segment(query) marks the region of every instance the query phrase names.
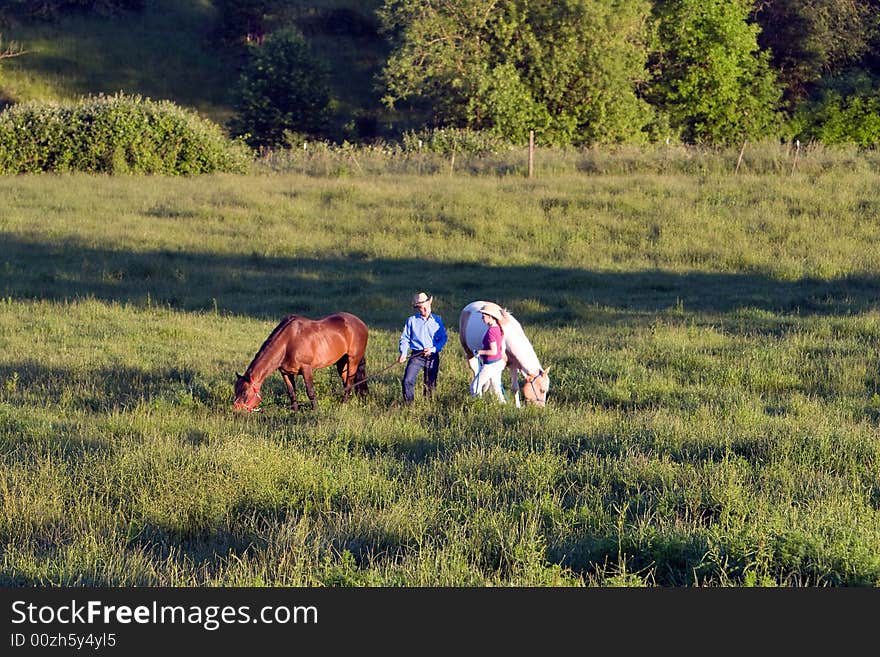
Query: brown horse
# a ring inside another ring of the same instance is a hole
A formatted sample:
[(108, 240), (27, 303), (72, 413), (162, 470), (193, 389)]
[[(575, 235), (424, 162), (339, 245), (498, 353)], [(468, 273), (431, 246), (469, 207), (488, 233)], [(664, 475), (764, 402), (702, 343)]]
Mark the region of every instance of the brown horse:
[(339, 312), (315, 321), (299, 315), (286, 315), (273, 330), (260, 348), (244, 374), (238, 374), (234, 389), (233, 409), (237, 411), (254, 411), (262, 399), (260, 388), (265, 379), (275, 370), (279, 370), (287, 388), (293, 411), (298, 410), (295, 386), (295, 375), (302, 375), (312, 408), (316, 408), (312, 371), (335, 364), (344, 384), (343, 402), (348, 400), (354, 387), (360, 396), (366, 395), (366, 377), (365, 354), (369, 331), (363, 321), (351, 313)]

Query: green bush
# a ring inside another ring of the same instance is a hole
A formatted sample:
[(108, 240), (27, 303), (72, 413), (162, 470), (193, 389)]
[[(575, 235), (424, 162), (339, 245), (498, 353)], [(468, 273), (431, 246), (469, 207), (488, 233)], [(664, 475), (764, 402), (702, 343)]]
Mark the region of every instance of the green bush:
[(669, 0), (653, 3), (657, 32), (653, 68), (654, 75), (645, 96), (683, 140), (693, 144), (733, 145), (777, 135), (780, 119), (779, 108), (781, 90), (770, 62), (770, 52), (760, 50), (757, 41), (759, 28), (749, 20), (750, 3), (739, 0)]
[(792, 122), (798, 137), (806, 141), (815, 140), (827, 145), (853, 143), (863, 147), (874, 147), (880, 144), (880, 81), (864, 75), (832, 81), (818, 91), (814, 99), (806, 102), (798, 109)]
[(0, 174), (79, 171), (101, 173), (188, 175), (216, 172), (245, 172), (251, 160), (251, 153), (242, 143), (228, 139), (217, 125), (168, 101), (156, 101), (119, 95), (90, 97), (73, 104), (31, 102), (13, 106), (0, 113)]
[(252, 147), (274, 147), (284, 143), (286, 133), (295, 133), (318, 137), (326, 136), (330, 107), (330, 96), (327, 71), (322, 63), (312, 55), (302, 35), (292, 28), (272, 33), (260, 46), (252, 46), (251, 56), (240, 79), (236, 93), (236, 116), (230, 123), (231, 133), (243, 136)]

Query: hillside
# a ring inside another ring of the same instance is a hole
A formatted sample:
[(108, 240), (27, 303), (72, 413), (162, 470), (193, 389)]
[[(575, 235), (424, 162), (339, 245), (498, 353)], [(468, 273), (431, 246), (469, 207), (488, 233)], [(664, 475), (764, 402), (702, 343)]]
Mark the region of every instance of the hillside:
[[(5, 104), (30, 100), (71, 100), (84, 95), (121, 92), (174, 101), (224, 126), (233, 113), (231, 94), (244, 54), (222, 45), (215, 36), (217, 12), (211, 0), (148, 0), (144, 11), (116, 16), (67, 16), (56, 22), (15, 24), (0, 28), (4, 42), (15, 41), (28, 51), (24, 56), (4, 60), (0, 75), (0, 101)], [(392, 116), (382, 108), (372, 82), (385, 57), (385, 43), (376, 33), (371, 19), (374, 2), (358, 3), (357, 21), (345, 20), (356, 14), (342, 3), (324, 2), (301, 12), (298, 23), (318, 56), (329, 66), (335, 121), (343, 137), (355, 130), (368, 137), (393, 131), (400, 115)]]

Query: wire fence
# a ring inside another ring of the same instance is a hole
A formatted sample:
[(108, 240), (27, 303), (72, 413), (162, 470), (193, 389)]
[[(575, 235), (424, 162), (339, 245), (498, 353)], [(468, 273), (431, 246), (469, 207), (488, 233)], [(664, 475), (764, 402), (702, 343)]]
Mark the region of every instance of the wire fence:
[(674, 144), (631, 146), (570, 148), (535, 146), (533, 153), (528, 145), (470, 152), (453, 150), (441, 152), (392, 144), (358, 145), (303, 141), (299, 146), (262, 152), (256, 160), (257, 171), (282, 173), (291, 172), (321, 177), (396, 175), (480, 175), (529, 177), (533, 168), (533, 176), (568, 174), (593, 175), (663, 174), (682, 175), (744, 175), (755, 174), (814, 175), (832, 171), (880, 171), (880, 149), (861, 149), (856, 146), (830, 146), (820, 143), (747, 142), (734, 147), (721, 148)]

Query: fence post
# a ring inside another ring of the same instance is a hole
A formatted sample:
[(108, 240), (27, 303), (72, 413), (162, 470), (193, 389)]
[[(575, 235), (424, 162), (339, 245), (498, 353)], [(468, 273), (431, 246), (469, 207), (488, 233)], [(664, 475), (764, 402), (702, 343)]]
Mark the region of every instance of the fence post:
[(534, 148), (534, 130), (530, 130), (529, 139), (528, 171), (528, 177), (531, 178), (533, 177), (533, 170)]
[(795, 171), (797, 163), (800, 147), (800, 143), (799, 138), (796, 142), (796, 149), (794, 157), (790, 176), (793, 175)]
[(738, 173), (742, 160), (746, 143), (745, 139), (744, 141), (738, 158), (737, 164), (735, 170), (735, 175)]

